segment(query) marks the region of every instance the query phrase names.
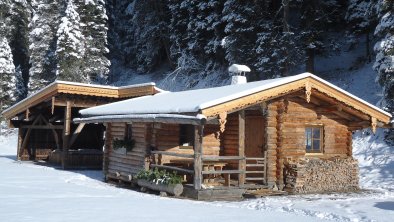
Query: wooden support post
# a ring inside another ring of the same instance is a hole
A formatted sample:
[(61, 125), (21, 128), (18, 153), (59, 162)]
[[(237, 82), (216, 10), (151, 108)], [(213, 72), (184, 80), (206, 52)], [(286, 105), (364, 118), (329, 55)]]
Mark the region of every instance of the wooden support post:
[(103, 172), (105, 177), (107, 177), (109, 165), (109, 154), (111, 149), (112, 143), (112, 139), (113, 139), (111, 129), (112, 124), (110, 123), (106, 123), (105, 139), (105, 143), (103, 157)]
[(202, 154), (203, 148), (202, 150), (203, 134), (203, 130), (204, 126), (195, 126), (194, 141), (194, 189), (198, 190), (201, 189), (202, 181)]
[[(238, 136), (239, 144), (238, 151), (240, 159), (239, 162), (238, 170), (241, 171), (245, 171), (246, 169), (246, 161), (244, 157), (245, 157), (245, 112), (246, 111), (242, 110), (238, 112), (239, 130), (239, 138)], [(240, 186), (244, 185), (245, 181), (245, 173), (240, 173), (238, 177), (238, 182), (239, 186)]]
[(84, 127), (85, 125), (85, 123), (79, 123), (79, 124), (76, 130), (74, 131), (69, 143), (69, 147), (71, 147), (74, 143), (78, 137), (78, 136)]
[[(22, 142), (21, 143), (20, 151), (19, 151), (22, 156), (25, 148), (26, 149), (28, 141), (29, 141), (30, 136), (32, 128), (28, 128), (26, 133), (24, 137)], [(41, 115), (38, 115), (34, 120), (32, 124), (32, 126), (35, 126), (39, 121), (42, 117)], [(32, 159), (31, 155), (30, 157), (29, 155), (29, 159)]]
[(52, 116), (54, 113), (55, 105), (55, 101), (56, 101), (55, 97), (52, 97), (51, 108), (51, 112)]
[(17, 156), (17, 160), (21, 160), (23, 158), (21, 158), (23, 154), (22, 144), (23, 142), (23, 131), (25, 130), (21, 129), (18, 129), (18, 141)]
[(65, 108), (64, 121), (63, 138), (62, 157), (62, 168), (65, 169), (67, 168), (68, 154), (69, 144), (69, 140), (71, 124), (71, 102), (69, 101), (68, 100)]

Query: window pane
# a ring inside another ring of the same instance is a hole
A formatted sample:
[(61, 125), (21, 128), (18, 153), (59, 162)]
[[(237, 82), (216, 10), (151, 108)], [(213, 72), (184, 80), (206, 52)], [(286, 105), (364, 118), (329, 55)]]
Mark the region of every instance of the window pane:
[(321, 129), (319, 128), (313, 128), (313, 138), (316, 139), (320, 139), (320, 133)]
[(313, 140), (313, 151), (320, 151), (320, 140)]
[(306, 149), (307, 151), (311, 151), (312, 147), (312, 129), (310, 128), (306, 128), (305, 131), (305, 139)]

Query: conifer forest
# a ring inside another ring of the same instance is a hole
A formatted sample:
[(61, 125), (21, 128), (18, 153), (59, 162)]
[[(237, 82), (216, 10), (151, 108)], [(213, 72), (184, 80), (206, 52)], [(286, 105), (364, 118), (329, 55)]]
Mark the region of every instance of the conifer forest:
[(360, 58), (360, 63), (371, 63), (371, 67), (376, 73), (376, 79), (383, 87), (384, 109), (394, 112), (394, 1), (390, 0), (218, 0), (16, 0), (0, 0), (0, 94), (1, 102), (0, 111), (51, 83), (56, 80), (74, 81), (86, 83), (113, 84), (119, 77), (118, 68), (134, 70), (137, 75), (148, 75), (155, 72), (169, 73), (174, 72), (187, 76), (227, 75), (227, 67), (234, 63), (248, 65), (252, 70), (251, 81), (292, 75), (307, 71), (320, 75), (315, 71), (316, 57), (334, 56), (339, 50), (350, 50), (356, 45), (362, 44), (365, 53)]

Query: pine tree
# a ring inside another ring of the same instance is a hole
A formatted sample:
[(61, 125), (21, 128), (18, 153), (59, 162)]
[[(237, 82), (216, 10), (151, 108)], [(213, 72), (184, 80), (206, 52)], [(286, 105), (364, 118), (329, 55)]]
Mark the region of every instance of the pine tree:
[(0, 90), (0, 102), (1, 100), (0, 108), (0, 112), (6, 108), (16, 101), (15, 94), (15, 86), (16, 82), (15, 73), (15, 67), (13, 63), (13, 59), (11, 49), (8, 41), (6, 37), (6, 31), (4, 22), (0, 20)]
[(57, 32), (57, 42), (56, 57), (58, 62), (56, 71), (57, 79), (62, 80), (81, 82), (88, 82), (89, 78), (86, 73), (83, 72), (84, 44), (84, 37), (80, 25), (80, 17), (72, 0), (68, 0), (66, 8)]
[[(267, 1), (269, 0), (263, 2), (258, 10), (262, 15), (257, 19), (259, 30), (257, 34), (257, 38), (254, 51), (256, 54), (255, 66), (257, 71), (259, 71), (259, 78), (264, 79), (289, 75), (290, 70), (299, 64), (300, 52), (299, 44), (296, 44), (298, 37), (294, 32), (294, 25), (289, 25), (289, 16), (290, 6), (288, 0), (282, 3), (278, 1)], [(282, 4), (277, 5), (278, 2)]]
[[(376, 53), (376, 59), (373, 67), (377, 71), (378, 75), (378, 79), (380, 83), (384, 88), (384, 101), (383, 105), (385, 109), (392, 113), (394, 112), (394, 2), (390, 0), (379, 0), (379, 2), (377, 5), (377, 10), (379, 17), (379, 22), (375, 30), (375, 34), (380, 40), (375, 44), (374, 49)], [(390, 130), (387, 136), (388, 141), (394, 143), (394, 130), (390, 129)]]
[(167, 27), (169, 22), (167, 18), (169, 17), (165, 6), (164, 1), (150, 0), (135, 0), (129, 4), (127, 8), (127, 13), (133, 16), (127, 21), (131, 24), (133, 44), (131, 49), (134, 55), (135, 61), (135, 65), (138, 71), (143, 72), (152, 71), (159, 66), (161, 62), (165, 61), (170, 62), (168, 35)]
[(85, 40), (84, 43), (84, 54), (82, 68), (82, 72), (89, 77), (89, 82), (94, 82), (103, 84), (107, 82), (109, 70), (110, 62), (107, 57), (106, 57), (109, 51), (107, 47), (107, 30), (108, 32), (107, 24), (108, 18), (106, 14), (105, 3), (103, 0), (84, 0), (78, 4), (78, 11), (80, 15), (81, 29)]
[(224, 31), (226, 35), (224, 41), (225, 53), (225, 57), (227, 61), (231, 64), (236, 63), (240, 64), (244, 64), (250, 66), (254, 65), (255, 58), (254, 47), (256, 40), (257, 40), (256, 29), (258, 27), (256, 23), (259, 13), (256, 9), (258, 2), (242, 2), (234, 0), (227, 0), (224, 5), (223, 12), (223, 16), (222, 20), (226, 25)]
[(29, 78), (29, 67), (30, 69), (29, 60), (28, 44), (29, 32), (28, 27), (30, 20), (31, 9), (30, 6), (26, 0), (14, 0), (10, 8), (10, 45), (14, 59), (14, 63), (20, 72), (21, 73), (17, 72), (20, 77), (21, 78), (17, 78), (17, 83), (19, 87), (16, 92), (17, 102), (25, 98), (27, 94), (27, 89)]
[(31, 67), (29, 71), (29, 93), (32, 93), (40, 89), (56, 79), (56, 67), (57, 63), (55, 53), (57, 40), (56, 34), (59, 23), (60, 0), (38, 0), (32, 1), (33, 15), (29, 28), (29, 41), (30, 63)]
[(171, 55), (174, 61), (177, 61), (177, 65), (180, 72), (184, 74), (188, 74), (192, 72), (202, 74), (203, 76), (216, 71), (223, 66), (225, 62), (224, 57), (224, 50), (222, 46), (222, 40), (224, 37), (224, 22), (221, 21), (221, 15), (223, 8), (223, 1), (195, 1), (186, 0), (182, 1), (171, 1), (169, 6), (172, 17), (170, 26), (171, 32), (170, 38), (171, 40)]
[(371, 58), (370, 43), (371, 43), (370, 34), (377, 25), (377, 17), (375, 11), (375, 6), (378, 0), (350, 0), (349, 5), (347, 9), (346, 16), (345, 18), (349, 26), (351, 32), (356, 35), (365, 35), (366, 41), (365, 47), (366, 49), (366, 56), (370, 62)]
[(314, 63), (316, 53), (322, 53), (325, 49), (332, 50), (332, 45), (327, 45), (324, 41), (327, 31), (333, 30), (339, 25), (343, 24), (344, 12), (342, 2), (338, 0), (301, 0), (300, 10), (301, 14), (300, 26), (299, 29), (301, 41), (303, 42), (303, 46), (305, 50), (305, 61), (306, 71), (314, 72)]

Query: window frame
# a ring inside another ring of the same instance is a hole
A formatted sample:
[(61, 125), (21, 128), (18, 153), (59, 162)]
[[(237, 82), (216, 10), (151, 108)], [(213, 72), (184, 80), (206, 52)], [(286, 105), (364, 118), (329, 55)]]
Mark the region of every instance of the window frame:
[[(304, 145), (305, 153), (308, 154), (324, 154), (324, 126), (322, 125), (309, 124), (305, 126), (305, 130), (304, 134), (305, 138), (305, 147)], [(307, 148), (307, 140), (308, 142), (307, 134), (307, 130), (308, 128), (311, 129), (311, 139), (310, 137), (311, 143), (311, 148), (309, 151)], [(313, 137), (313, 133), (314, 129), (319, 129), (320, 133), (319, 139)], [(314, 148), (314, 144), (313, 146), (315, 140), (318, 140), (319, 142), (320, 149), (318, 150), (312, 149)]]
[(132, 128), (132, 124), (128, 123), (126, 123), (125, 126), (125, 131), (124, 140), (127, 141), (131, 141), (133, 138)]

